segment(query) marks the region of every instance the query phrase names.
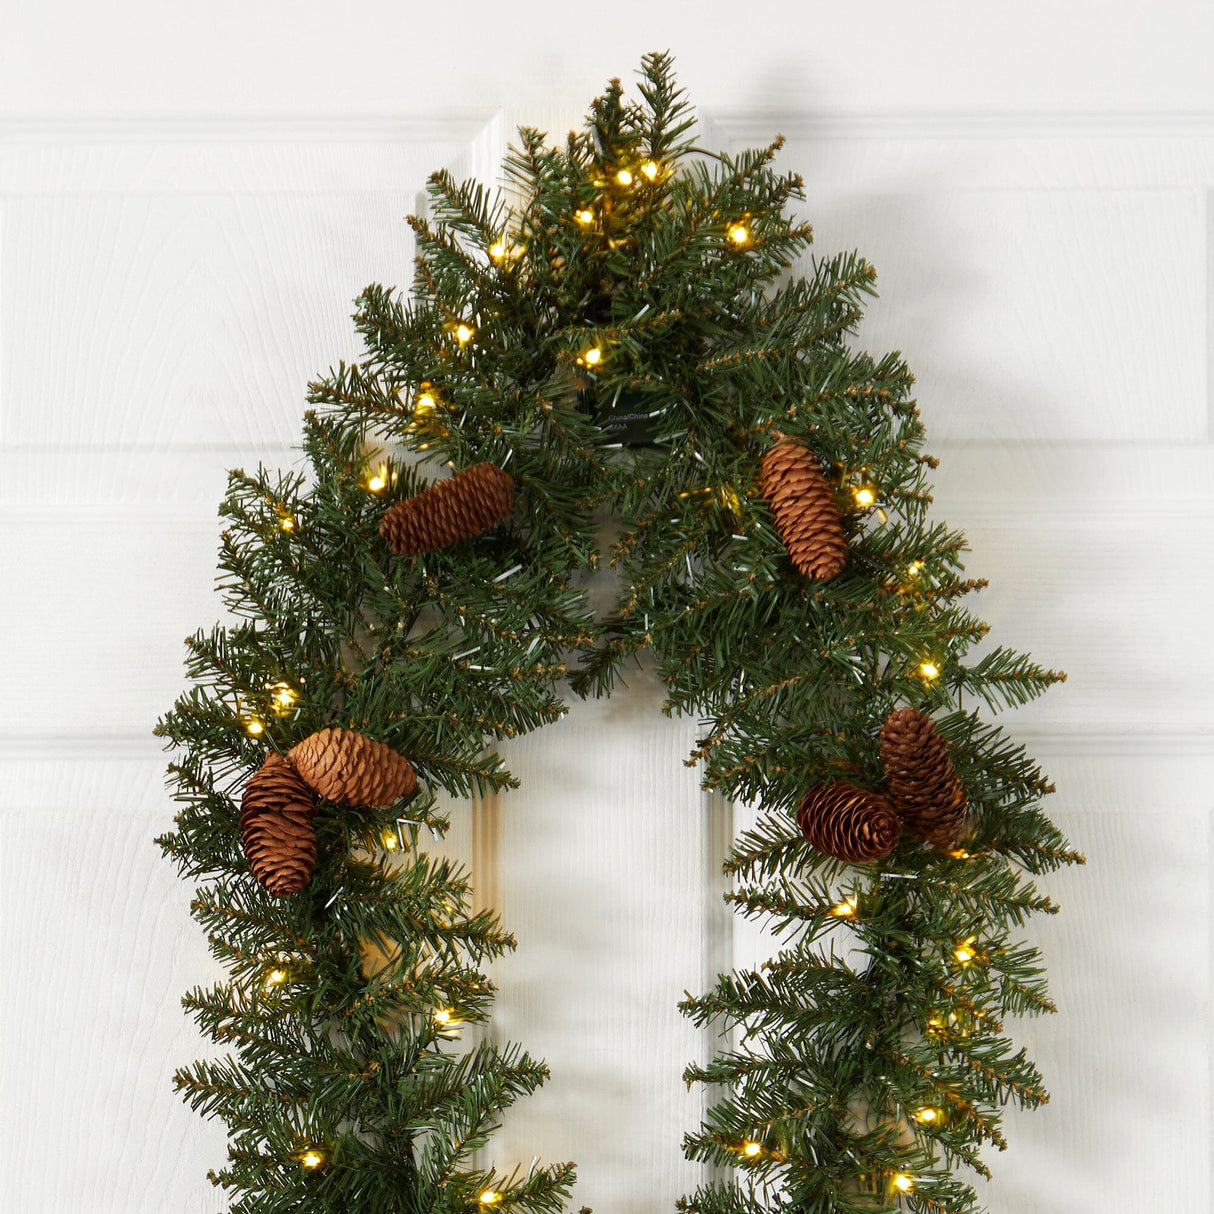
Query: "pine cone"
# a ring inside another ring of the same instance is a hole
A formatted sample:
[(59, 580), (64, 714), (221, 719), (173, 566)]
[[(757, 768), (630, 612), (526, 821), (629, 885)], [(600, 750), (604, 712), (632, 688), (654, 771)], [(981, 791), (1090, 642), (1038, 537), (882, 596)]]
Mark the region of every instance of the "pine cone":
[(804, 796), (797, 811), (797, 822), (807, 842), (817, 851), (851, 863), (865, 862), (880, 859), (891, 851), (899, 839), (901, 826), (891, 806), (881, 795), (840, 780), (811, 788)]
[(797, 570), (805, 576), (817, 580), (830, 580), (841, 571), (846, 561), (847, 545), (835, 492), (822, 473), (816, 457), (810, 449), (798, 440), (784, 439), (769, 449), (762, 458), (760, 484), (762, 495), (771, 509), (777, 530)]
[(443, 548), (486, 531), (511, 513), (514, 500), (514, 482), (511, 476), (494, 465), (482, 462), (433, 485), (412, 498), (397, 503), (388, 510), (381, 521), (380, 534), (395, 552), (410, 556)]
[(330, 802), (374, 806), (387, 806), (413, 792), (416, 782), (414, 770), (404, 757), (386, 745), (351, 730), (327, 728), (310, 735), (290, 750), (289, 756), (305, 782), (321, 796)]
[(965, 819), (967, 806), (965, 791), (957, 777), (945, 743), (936, 733), (932, 719), (914, 708), (908, 707), (891, 713), (881, 730), (881, 759), (889, 784), (890, 799), (909, 832), (947, 851), (955, 845)]
[(271, 752), (259, 770), (250, 779), (243, 794), (240, 821), (243, 846), (251, 874), (272, 895), (283, 897), (299, 892), (308, 884), (317, 859), (317, 841), (312, 819), (316, 807), (313, 795), (292, 764), (281, 755)]

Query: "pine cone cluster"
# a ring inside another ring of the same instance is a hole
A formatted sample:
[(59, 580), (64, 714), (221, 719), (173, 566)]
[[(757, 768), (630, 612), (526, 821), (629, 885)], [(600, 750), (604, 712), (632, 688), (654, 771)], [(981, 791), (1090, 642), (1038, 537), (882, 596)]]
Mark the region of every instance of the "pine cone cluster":
[(879, 794), (841, 780), (836, 780), (811, 788), (802, 799), (797, 812), (797, 822), (807, 842), (817, 851), (851, 863), (867, 862), (882, 858), (892, 850), (900, 837), (901, 823), (886, 799)]
[(510, 514), (514, 503), (514, 479), (507, 473), (490, 463), (480, 463), (434, 485), (411, 498), (397, 503), (388, 510), (381, 521), (380, 534), (393, 550), (405, 556), (434, 551), (485, 532)]
[(356, 732), (335, 727), (323, 729), (307, 737), (290, 750), (289, 756), (303, 780), (323, 798), (336, 803), (372, 806), (388, 806), (413, 792), (417, 778), (409, 761), (390, 747)]
[(822, 473), (815, 455), (800, 441), (783, 438), (765, 453), (761, 462), (760, 489), (772, 512), (776, 528), (797, 570), (810, 579), (829, 580), (841, 571), (846, 561), (847, 545), (835, 492)]
[(909, 707), (891, 713), (881, 730), (881, 761), (889, 783), (890, 799), (910, 833), (946, 850), (955, 845), (965, 819), (967, 804), (965, 792), (956, 774), (945, 743), (937, 734), (931, 718), (913, 708)]
[(281, 755), (271, 752), (261, 767), (250, 779), (243, 794), (240, 821), (243, 846), (251, 874), (272, 895), (283, 897), (298, 893), (310, 881), (317, 857), (317, 837), (312, 819), (316, 809), (314, 796), (293, 765)]
[(317, 794), (332, 802), (373, 806), (388, 806), (415, 790), (416, 776), (407, 759), (389, 747), (349, 729), (327, 728), (306, 737), (285, 756), (272, 751), (247, 783), (242, 799), (240, 822), (243, 847), (251, 874), (272, 896), (285, 897), (300, 892), (309, 882), (317, 860), (317, 838), (313, 822)]

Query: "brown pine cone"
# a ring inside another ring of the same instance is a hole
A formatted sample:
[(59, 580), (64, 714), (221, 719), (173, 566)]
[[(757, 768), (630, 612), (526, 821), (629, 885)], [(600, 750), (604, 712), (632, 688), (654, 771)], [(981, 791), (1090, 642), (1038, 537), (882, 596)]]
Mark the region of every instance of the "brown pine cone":
[(797, 811), (797, 822), (807, 842), (817, 851), (851, 863), (867, 862), (882, 858), (891, 851), (899, 839), (901, 827), (895, 812), (882, 795), (839, 780), (811, 788), (804, 796)]
[(324, 729), (309, 736), (292, 748), (288, 755), (305, 782), (321, 796), (330, 802), (373, 806), (388, 806), (413, 792), (416, 782), (414, 769), (404, 757), (386, 745), (353, 731), (334, 727)]
[(487, 531), (511, 513), (514, 501), (514, 480), (508, 473), (490, 463), (480, 463), (433, 485), (412, 498), (397, 503), (388, 510), (381, 521), (380, 534), (395, 552), (407, 556), (437, 550)]
[(272, 895), (283, 897), (299, 892), (308, 884), (317, 859), (317, 840), (312, 820), (316, 807), (313, 795), (292, 764), (281, 755), (271, 752), (259, 770), (250, 779), (243, 794), (240, 821), (243, 846), (251, 874)]
[(957, 777), (945, 743), (936, 733), (932, 719), (913, 708), (907, 707), (891, 713), (881, 730), (881, 759), (889, 784), (890, 800), (912, 834), (946, 850), (955, 845), (966, 816), (967, 804), (965, 791)]
[(805, 576), (817, 580), (830, 580), (841, 571), (846, 561), (847, 545), (835, 492), (824, 476), (812, 451), (799, 440), (782, 439), (765, 453), (761, 463), (760, 489), (772, 512), (777, 530), (787, 549), (796, 569)]

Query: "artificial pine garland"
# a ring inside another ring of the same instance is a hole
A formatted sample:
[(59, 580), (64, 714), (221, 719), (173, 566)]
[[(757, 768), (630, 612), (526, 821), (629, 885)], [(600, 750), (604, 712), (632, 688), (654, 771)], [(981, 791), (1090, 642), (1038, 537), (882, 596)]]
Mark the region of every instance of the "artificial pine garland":
[[(232, 474), (221, 562), (229, 607), (246, 621), (190, 640), (192, 687), (157, 728), (183, 751), (171, 768), (181, 811), (161, 846), (200, 887), (192, 906), (230, 980), (185, 998), (204, 1031), (234, 1053), (178, 1072), (177, 1085), (196, 1108), (230, 1125), (230, 1165), (214, 1177), (244, 1212), (559, 1210), (570, 1192), (571, 1164), (498, 1176), (472, 1163), (506, 1106), (544, 1081), (545, 1068), (513, 1047), (452, 1051), (452, 1034), (487, 1018), (493, 993), (479, 966), (514, 945), (491, 913), (471, 914), (465, 873), (420, 851), (424, 831), (444, 828), (433, 797), (513, 785), (491, 745), (558, 718), (570, 653), (578, 694), (607, 694), (624, 662), (650, 649), (668, 692), (667, 709), (705, 721), (696, 753), (706, 787), (763, 809), (728, 861), (736, 909), (774, 924), (784, 947), (761, 968), (731, 973), (682, 1008), (696, 1023), (733, 1031), (732, 1042), (685, 1078), (713, 1086), (715, 1104), (686, 1140), (687, 1156), (730, 1169), (680, 1203), (697, 1214), (831, 1214), (894, 1207), (959, 1214), (977, 1209), (963, 1168), (985, 1174), (981, 1145), (1001, 1146), (1000, 1109), (1047, 1099), (1038, 1071), (1002, 1033), (1004, 1016), (1051, 1010), (1037, 951), (1013, 938), (1031, 912), (1055, 910), (1029, 878), (1079, 859), (1040, 810), (1046, 779), (978, 710), (1023, 704), (1061, 677), (1003, 648), (966, 661), (986, 627), (962, 608), (964, 537), (929, 518), (923, 431), (900, 356), (871, 357), (849, 344), (875, 274), (856, 253), (803, 263), (811, 230), (785, 215), (802, 182), (771, 167), (781, 142), (734, 157), (695, 150), (690, 112), (665, 54), (645, 56), (637, 103), (614, 81), (561, 149), (527, 128), (504, 165), (511, 201), (440, 171), (429, 182), (433, 221), (414, 219), (419, 269), (410, 299), (370, 286), (356, 314), (368, 354), (313, 384), (304, 437), (307, 475)], [(596, 623), (578, 577), (597, 565), (594, 514), (610, 507), (624, 523), (610, 556), (621, 581), (614, 612)], [(308, 825), (307, 873), (266, 844)], [(428, 485), (407, 452), (456, 470)], [(288, 768), (323, 797), (313, 817)]]

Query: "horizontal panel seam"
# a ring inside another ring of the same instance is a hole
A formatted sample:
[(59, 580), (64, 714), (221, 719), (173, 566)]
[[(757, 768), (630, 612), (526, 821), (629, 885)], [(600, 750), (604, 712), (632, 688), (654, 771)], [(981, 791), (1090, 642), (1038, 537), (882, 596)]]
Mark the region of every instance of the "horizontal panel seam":
[[(1090, 756), (1121, 755), (1129, 757), (1179, 754), (1214, 757), (1214, 731), (1161, 729), (1157, 730), (1130, 729), (1123, 726), (1079, 723), (1047, 724), (1008, 725), (1007, 732), (1014, 741), (1023, 744), (1029, 752), (1085, 758)], [(162, 750), (158, 742), (130, 732), (102, 736), (86, 733), (40, 734), (15, 734), (10, 732), (0, 740), (0, 763), (40, 762), (45, 760), (90, 762), (105, 761), (156, 760), (167, 763), (172, 753)]]

